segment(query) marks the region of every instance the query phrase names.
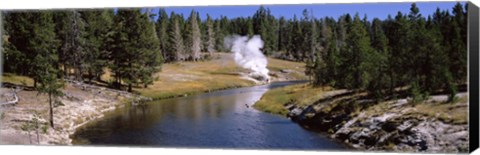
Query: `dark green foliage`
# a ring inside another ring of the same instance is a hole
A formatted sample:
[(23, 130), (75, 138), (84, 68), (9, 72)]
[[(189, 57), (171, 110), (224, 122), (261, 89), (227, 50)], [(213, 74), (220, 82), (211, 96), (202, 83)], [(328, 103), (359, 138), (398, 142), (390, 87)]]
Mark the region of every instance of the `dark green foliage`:
[(60, 44), (58, 51), (60, 65), (63, 66), (64, 75), (68, 77), (70, 74), (69, 70), (72, 69), (73, 71), (73, 77), (75, 80), (82, 81), (83, 79), (83, 74), (87, 65), (85, 65), (88, 57), (89, 52), (87, 52), (89, 44), (86, 39), (87, 31), (85, 32), (86, 24), (82, 16), (79, 11), (75, 10), (70, 10), (68, 11), (63, 11), (55, 12), (54, 16), (55, 24), (56, 37), (59, 38)]
[(277, 29), (277, 21), (273, 15), (272, 16), (269, 8), (265, 9), (262, 5), (255, 13), (252, 18), (253, 22), (253, 30), (255, 34), (259, 34), (264, 42), (264, 45), (263, 52), (267, 55), (273, 54), (277, 49), (276, 43), (277, 41), (278, 36)]
[(33, 60), (35, 63), (34, 67), (33, 78), (39, 83), (39, 87), (37, 89), (39, 93), (44, 93), (48, 95), (49, 106), (50, 116), (50, 125), (53, 129), (54, 125), (53, 114), (53, 103), (56, 99), (57, 96), (61, 96), (63, 94), (59, 89), (63, 87), (63, 80), (59, 77), (62, 77), (58, 65), (59, 60), (58, 58), (57, 49), (59, 45), (59, 41), (55, 37), (54, 24), (53, 20), (53, 16), (52, 12), (48, 11), (42, 12), (35, 12), (31, 13), (35, 16), (31, 21), (33, 28), (33, 33), (36, 34), (29, 39), (29, 48), (32, 52), (36, 52), (36, 56)]
[(132, 9), (130, 10), (118, 10), (117, 14), (115, 17), (115, 25), (114, 44), (112, 58), (113, 62), (111, 68), (117, 84), (120, 85), (123, 81), (128, 87), (127, 91), (132, 91), (132, 86), (134, 85), (143, 84), (145, 87), (153, 82), (152, 76), (157, 70), (157, 68), (162, 61), (158, 38), (155, 31), (153, 23), (151, 22), (146, 14), (142, 14), (139, 9)]
[(34, 75), (35, 68), (33, 67), (34, 61), (35, 56), (36, 58), (37, 52), (33, 50), (33, 46), (34, 42), (30, 38), (34, 37), (34, 30), (37, 29), (32, 21), (38, 13), (28, 12), (17, 12), (13, 13), (5, 13), (5, 28), (7, 37), (2, 36), (3, 40), (6, 41), (5, 46), (5, 64), (9, 64), (5, 68), (5, 72), (12, 72), (23, 75), (32, 76)]
[(369, 84), (367, 88), (369, 91), (373, 93), (376, 98), (381, 98), (385, 93), (383, 90), (388, 88), (391, 77), (390, 78), (388, 74), (384, 74), (389, 71), (388, 60), (389, 49), (388, 48), (388, 41), (382, 28), (381, 21), (378, 19), (374, 19), (372, 23), (372, 40), (371, 44), (374, 51), (369, 58), (373, 66), (371, 73), (371, 77), (372, 79)]
[(193, 10), (192, 10), (187, 22), (184, 35), (188, 36), (185, 38), (187, 50), (187, 59), (194, 61), (196, 61), (200, 60), (200, 53), (202, 48), (201, 33), (200, 28), (199, 17), (197, 17), (197, 13)]
[(205, 25), (206, 26), (205, 31), (205, 38), (204, 36), (205, 43), (204, 48), (205, 46), (205, 51), (208, 51), (210, 58), (216, 50), (215, 47), (215, 38), (214, 23), (210, 16), (207, 13), (207, 19)]
[(60, 44), (59, 40), (57, 40), (55, 30), (55, 23), (53, 19), (53, 12), (49, 11), (34, 12), (31, 11), (27, 12), (17, 12), (7, 13), (5, 20), (7, 24), (6, 25), (7, 36), (2, 36), (4, 43), (6, 65), (12, 67), (7, 67), (5, 71), (29, 76), (34, 79), (34, 87), (36, 87), (39, 93), (44, 93), (48, 95), (49, 108), (50, 114), (50, 123), (51, 127), (54, 127), (53, 116), (53, 103), (57, 96), (63, 95), (59, 89), (63, 86), (62, 77), (63, 77), (59, 68), (59, 57), (58, 51)]
[(85, 50), (87, 51), (84, 56), (83, 67), (89, 81), (94, 80), (101, 80), (100, 77), (104, 72), (104, 70), (108, 65), (111, 53), (110, 45), (111, 39), (113, 36), (113, 19), (114, 15), (113, 10), (91, 10), (80, 12), (86, 24), (85, 30), (86, 34), (85, 38), (86, 42)]
[[(432, 93), (442, 92), (450, 94), (449, 101), (453, 101), (458, 90), (457, 86), (466, 83), (466, 42), (464, 38), (466, 27), (461, 27), (464, 23), (466, 12), (459, 3), (453, 9), (453, 16), (446, 11), (437, 10), (432, 17), (424, 18), (416, 4), (412, 4), (409, 14), (398, 13), (393, 19), (390, 15), (384, 22), (376, 18), (371, 22), (356, 15), (353, 20), (348, 14), (341, 16), (337, 22), (325, 17), (318, 22), (321, 23), (319, 42), (321, 47), (313, 59), (305, 61), (307, 66), (306, 74), (313, 74), (312, 84), (319, 86), (327, 84), (334, 87), (361, 90), (365, 90), (371, 93), (378, 99), (383, 99), (388, 92), (392, 93), (395, 88), (407, 87), (414, 102), (419, 102), (426, 99)], [(302, 58), (296, 43), (303, 43), (310, 38), (305, 37), (305, 28), (294, 18), (289, 27), (290, 31), (289, 42), (290, 50), (297, 50), (294, 52), (290, 51), (287, 55), (292, 54), (298, 59)], [(303, 34), (304, 38), (298, 38), (298, 34)]]
[(347, 87), (355, 89), (362, 89), (366, 87), (371, 79), (372, 79), (371, 74), (372, 69), (374, 66), (372, 65), (373, 61), (368, 59), (373, 59), (377, 55), (372, 54), (373, 52), (370, 43), (370, 39), (365, 27), (357, 14), (355, 17), (350, 30), (350, 33), (347, 38), (347, 46), (348, 52), (345, 56), (346, 60), (350, 63), (346, 66), (347, 70), (350, 74), (347, 79)]
[[(5, 71), (32, 77), (43, 86), (51, 87), (44, 79), (53, 80), (54, 76), (59, 79), (72, 74), (78, 80), (98, 80), (106, 68), (112, 69), (117, 87), (126, 84), (130, 87), (142, 84), (145, 87), (153, 82), (153, 73), (159, 70), (163, 62), (198, 60), (207, 57), (201, 57), (199, 52), (208, 52), (210, 56), (215, 52), (229, 52), (224, 47), (224, 38), (230, 35), (260, 35), (264, 42), (263, 52), (270, 56), (293, 61), (301, 61), (306, 63), (306, 73), (315, 85), (368, 91), (379, 99), (388, 94), (394, 93), (396, 88), (408, 88), (415, 99), (423, 99), (426, 94), (445, 92), (450, 94), (450, 100), (454, 100), (458, 85), (466, 84), (467, 75), (467, 9), (458, 2), (450, 11), (437, 9), (432, 16), (422, 16), (421, 10), (414, 2), (408, 13), (399, 12), (383, 20), (378, 19), (368, 20), (366, 16), (345, 14), (336, 19), (330, 17), (318, 18), (313, 17), (311, 10), (304, 10), (301, 16), (294, 15), (291, 19), (273, 16), (268, 8), (261, 6), (252, 16), (244, 17), (228, 18), (224, 16), (214, 19), (209, 16), (202, 22), (198, 12), (192, 11), (187, 20), (183, 15), (172, 12), (169, 16), (162, 8), (158, 13), (158, 19), (153, 23), (152, 15), (138, 9), (130, 10), (101, 10), (38, 12), (4, 12), (5, 34), (1, 36), (4, 56)], [(53, 91), (56, 84), (51, 84)]]
[(166, 12), (162, 7), (159, 11), (159, 16), (156, 23), (156, 30), (160, 44), (160, 48), (162, 52), (163, 55), (162, 55), (166, 62), (167, 61), (173, 61), (171, 57), (169, 57), (168, 51), (170, 51), (169, 46), (169, 35), (167, 30), (169, 23), (169, 18)]
[(186, 59), (186, 51), (184, 45), (183, 37), (181, 31), (181, 22), (183, 17), (180, 17), (172, 13), (170, 18), (169, 25), (170, 23), (169, 30), (169, 44), (170, 46), (168, 51), (166, 51), (168, 56), (167, 60), (177, 61), (181, 61)]

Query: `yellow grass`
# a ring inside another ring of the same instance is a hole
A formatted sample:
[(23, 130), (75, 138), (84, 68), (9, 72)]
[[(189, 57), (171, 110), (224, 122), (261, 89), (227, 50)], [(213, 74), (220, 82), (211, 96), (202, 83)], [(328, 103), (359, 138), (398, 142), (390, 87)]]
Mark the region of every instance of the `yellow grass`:
[[(376, 116), (381, 115), (387, 112), (399, 113), (405, 116), (426, 116), (430, 118), (435, 118), (444, 122), (458, 124), (467, 124), (468, 106), (468, 99), (466, 96), (458, 99), (455, 103), (431, 102), (420, 103), (415, 105), (406, 104), (401, 107), (391, 107), (391, 102), (383, 102), (379, 103), (360, 111), (360, 109), (352, 114), (364, 113), (368, 116)], [(311, 105), (324, 97), (321, 95), (330, 90), (332, 88), (321, 88), (313, 87), (307, 84), (300, 84), (279, 88), (278, 88), (267, 91), (259, 101), (254, 106), (255, 108), (265, 112), (276, 114), (285, 115), (289, 112), (284, 108), (284, 104), (292, 101), (301, 106)], [(329, 112), (335, 104), (322, 107), (321, 111)], [(401, 111), (408, 108), (412, 109), (404, 112)]]
[[(237, 66), (234, 62), (231, 54), (225, 53), (218, 53), (211, 61), (187, 62), (167, 63), (162, 66), (162, 71), (154, 75), (157, 80), (147, 88), (139, 87), (134, 88), (134, 92), (138, 92), (142, 95), (156, 99), (157, 99), (188, 95), (222, 89), (238, 87), (251, 86), (255, 85), (254, 82), (243, 78), (239, 73), (247, 71)], [(294, 72), (288, 73), (289, 80), (302, 80), (307, 78), (303, 73), (304, 71), (304, 63), (287, 61), (270, 58), (267, 59), (269, 63), (267, 67), (274, 72), (278, 72), (283, 69), (292, 71)], [(28, 77), (4, 73), (2, 76), (2, 81), (17, 84), (21, 84), (25, 83), (29, 86), (33, 86), (33, 80)], [(109, 69), (105, 69), (105, 74), (101, 76), (102, 80), (107, 82), (112, 81), (111, 73)]]
[[(254, 82), (243, 78), (239, 73), (241, 72), (245, 72), (245, 70), (237, 66), (234, 62), (231, 54), (223, 53), (219, 53), (213, 60), (196, 62), (187, 62), (167, 63), (162, 66), (162, 71), (155, 75), (158, 79), (151, 85), (146, 88), (135, 88), (134, 91), (138, 92), (142, 95), (156, 99), (167, 98), (171, 97), (188, 95), (222, 89), (238, 87), (251, 86), (255, 85)], [(304, 64), (299, 62), (286, 61), (269, 58), (269, 63), (268, 68), (275, 68), (288, 69), (296, 71), (290, 75), (296, 79), (306, 79), (305, 75), (299, 74), (304, 72)], [(103, 79), (107, 81), (109, 79)]]
[(417, 114), (421, 114), (436, 118), (445, 122), (453, 123), (458, 124), (465, 124), (467, 123), (468, 113), (468, 108), (467, 104), (463, 104), (468, 102), (468, 100), (466, 96), (461, 98), (455, 103), (429, 103), (419, 104), (415, 105), (415, 111), (414, 111), (410, 113)]
[(3, 73), (2, 76), (2, 78), (0, 79), (2, 83), (10, 83), (19, 85), (32, 86), (34, 82), (32, 78), (29, 77), (16, 75), (8, 73)]
[(292, 76), (296, 79), (307, 79), (307, 78), (304, 73), (305, 69), (305, 63), (299, 62), (294, 62), (282, 60), (278, 59), (268, 58), (268, 64), (267, 68), (271, 71), (276, 72), (280, 72), (280, 70), (288, 70), (297, 71), (290, 74)]

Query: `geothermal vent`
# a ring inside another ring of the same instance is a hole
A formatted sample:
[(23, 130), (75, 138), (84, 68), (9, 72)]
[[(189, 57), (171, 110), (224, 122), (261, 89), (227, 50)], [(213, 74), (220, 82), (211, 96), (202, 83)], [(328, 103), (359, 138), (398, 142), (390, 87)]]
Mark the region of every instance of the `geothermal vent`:
[(251, 71), (248, 76), (259, 81), (264, 82), (269, 82), (270, 78), (268, 74), (269, 70), (267, 68), (267, 59), (260, 49), (263, 48), (263, 42), (260, 36), (256, 35), (250, 38), (246, 36), (233, 35), (235, 36), (230, 36), (226, 37), (224, 42), (226, 47), (231, 50), (233, 54), (235, 63), (239, 66), (243, 68), (247, 69)]

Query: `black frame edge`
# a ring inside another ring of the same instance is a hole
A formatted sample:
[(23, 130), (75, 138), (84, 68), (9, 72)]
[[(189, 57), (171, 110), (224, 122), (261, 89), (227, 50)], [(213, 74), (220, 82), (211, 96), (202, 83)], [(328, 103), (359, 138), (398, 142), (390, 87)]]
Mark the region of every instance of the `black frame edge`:
[(469, 133), (470, 131), (469, 140), (469, 152), (471, 153), (476, 150), (479, 146), (479, 116), (480, 118), (479, 111), (479, 73), (479, 8), (473, 2), (468, 2), (468, 41), (469, 63), (469, 93)]

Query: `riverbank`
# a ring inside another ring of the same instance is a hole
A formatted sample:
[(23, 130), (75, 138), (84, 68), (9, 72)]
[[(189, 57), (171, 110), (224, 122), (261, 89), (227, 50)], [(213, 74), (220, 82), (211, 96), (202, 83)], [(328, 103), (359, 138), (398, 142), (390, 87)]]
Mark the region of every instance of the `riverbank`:
[[(263, 84), (245, 75), (249, 72), (248, 71), (237, 66), (234, 61), (231, 53), (216, 53), (212, 60), (196, 62), (181, 62), (164, 64), (162, 67), (162, 71), (156, 74), (157, 80), (147, 88), (134, 87), (134, 91), (144, 96), (150, 97), (154, 99), (161, 99), (184, 96), (218, 90), (258, 85)], [(305, 65), (300, 62), (293, 62), (270, 58), (268, 58), (268, 65), (267, 67), (270, 71), (271, 81), (304, 80), (308, 78), (304, 74)], [(109, 81), (106, 77), (104, 80)]]
[[(20, 90), (17, 94), (19, 100), (17, 104), (4, 106), (1, 107), (2, 115), (0, 122), (0, 144), (31, 144), (50, 145), (54, 144), (63, 145), (70, 145), (72, 141), (69, 136), (75, 132), (77, 128), (93, 120), (104, 117), (104, 113), (126, 105), (126, 103), (135, 99), (146, 99), (142, 97), (131, 93), (91, 85), (70, 83), (66, 83), (65, 87), (61, 90), (65, 95), (58, 98), (58, 102), (53, 110), (54, 116), (54, 121), (55, 129), (51, 128), (48, 123), (49, 113), (47, 95), (38, 93), (37, 91), (26, 89)], [(13, 92), (13, 88), (0, 88), (1, 94), (7, 94)]]
[(458, 100), (453, 103), (446, 103), (448, 95), (432, 95), (428, 100), (421, 103), (413, 104), (405, 97), (400, 97), (381, 102), (375, 102), (365, 93), (356, 93), (346, 90), (332, 90), (328, 88), (315, 88), (305, 84), (301, 84), (270, 90), (253, 106), (257, 109), (267, 112), (287, 116), (305, 128), (325, 133), (330, 137), (341, 141), (353, 147), (361, 150), (378, 151), (411, 152), (437, 152), (455, 153), (468, 151), (468, 124), (467, 120), (468, 108), (468, 102), (467, 93), (457, 93)]

